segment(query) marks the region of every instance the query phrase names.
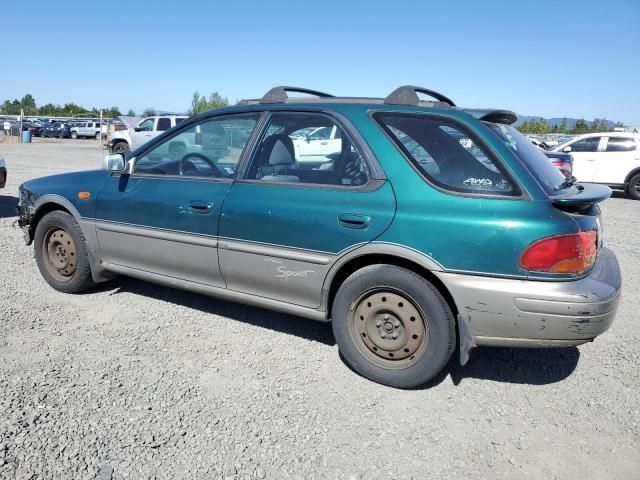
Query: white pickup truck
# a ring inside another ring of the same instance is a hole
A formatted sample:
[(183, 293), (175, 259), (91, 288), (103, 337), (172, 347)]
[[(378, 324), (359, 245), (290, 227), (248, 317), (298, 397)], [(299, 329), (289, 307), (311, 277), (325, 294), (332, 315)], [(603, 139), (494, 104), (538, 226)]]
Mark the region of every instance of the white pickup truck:
[(137, 148), (163, 132), (173, 127), (188, 118), (186, 115), (161, 115), (143, 118), (135, 125), (124, 130), (120, 130), (110, 133), (108, 140), (109, 152), (125, 154)]

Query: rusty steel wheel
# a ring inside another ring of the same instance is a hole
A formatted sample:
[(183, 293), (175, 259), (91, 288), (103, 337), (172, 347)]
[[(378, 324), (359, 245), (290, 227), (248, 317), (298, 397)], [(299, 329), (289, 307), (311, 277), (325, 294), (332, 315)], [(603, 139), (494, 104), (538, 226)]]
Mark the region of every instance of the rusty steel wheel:
[(372, 264), (357, 270), (344, 280), (337, 291), (331, 310), (332, 329), (342, 357), (353, 370), (367, 378), (383, 384), (399, 388), (412, 388), (427, 383), (444, 369), (455, 347), (455, 318), (447, 302), (437, 288), (423, 276), (400, 266), (387, 264)]
[(77, 266), (77, 252), (75, 243), (71, 235), (61, 228), (55, 227), (46, 232), (42, 245), (43, 255), (48, 273), (53, 276), (56, 280), (64, 282), (70, 280), (76, 272)]
[(386, 289), (367, 292), (355, 302), (349, 320), (350, 328), (354, 342), (362, 354), (374, 363), (384, 368), (405, 368), (413, 364), (416, 358), (420, 358), (428, 346), (429, 340), (428, 330), (423, 316), (411, 300), (401, 293)]

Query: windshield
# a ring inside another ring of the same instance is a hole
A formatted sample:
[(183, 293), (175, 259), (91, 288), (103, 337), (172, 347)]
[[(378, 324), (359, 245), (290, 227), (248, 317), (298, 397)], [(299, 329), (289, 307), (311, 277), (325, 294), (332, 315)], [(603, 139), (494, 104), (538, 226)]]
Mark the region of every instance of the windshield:
[(523, 135), (511, 126), (486, 122), (486, 124), (503, 142), (525, 165), (535, 177), (548, 195), (554, 196), (559, 194), (563, 194), (572, 187), (568, 185), (558, 188), (568, 180), (551, 162), (541, 149), (537, 147)]

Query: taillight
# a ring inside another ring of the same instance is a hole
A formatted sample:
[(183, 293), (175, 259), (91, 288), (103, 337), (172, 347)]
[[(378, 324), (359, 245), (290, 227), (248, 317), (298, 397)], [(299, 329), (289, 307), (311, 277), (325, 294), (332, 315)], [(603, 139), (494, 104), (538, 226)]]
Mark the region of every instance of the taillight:
[(594, 264), (597, 253), (597, 233), (595, 229), (585, 232), (581, 231), (575, 234), (563, 235), (550, 237), (539, 240), (529, 245), (520, 258), (519, 264), (522, 269), (530, 271), (560, 273), (581, 273), (587, 270)]

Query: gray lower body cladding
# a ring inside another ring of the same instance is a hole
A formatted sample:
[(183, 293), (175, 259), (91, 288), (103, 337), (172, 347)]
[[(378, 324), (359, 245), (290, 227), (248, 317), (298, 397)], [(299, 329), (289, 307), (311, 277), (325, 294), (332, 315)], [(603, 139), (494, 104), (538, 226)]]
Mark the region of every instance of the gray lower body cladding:
[(540, 281), (518, 280), (434, 272), (448, 288), (476, 345), (527, 347), (552, 347), (576, 345), (590, 341), (608, 329), (614, 319), (618, 304), (621, 287), (621, 275), (616, 257), (608, 248), (601, 248), (595, 265), (588, 276), (576, 281)]

